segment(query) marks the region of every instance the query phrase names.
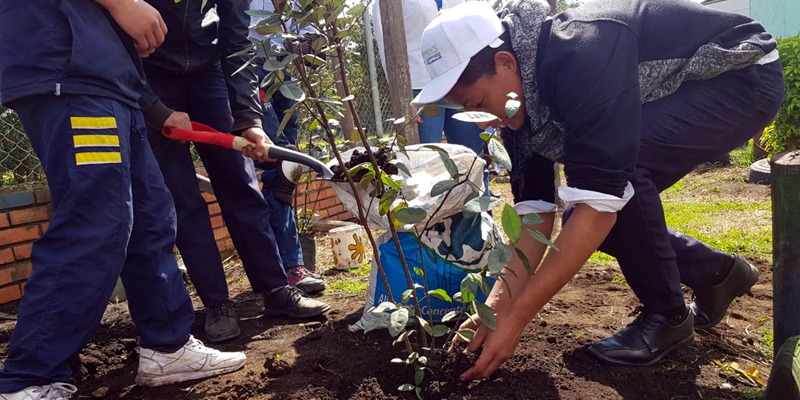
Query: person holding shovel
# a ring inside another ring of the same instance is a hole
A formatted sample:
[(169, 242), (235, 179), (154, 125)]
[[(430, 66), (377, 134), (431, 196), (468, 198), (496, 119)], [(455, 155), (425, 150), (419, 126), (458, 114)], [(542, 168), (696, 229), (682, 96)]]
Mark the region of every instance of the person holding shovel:
[(242, 352), (221, 352), (205, 346), (189, 334), (194, 320), (192, 303), (173, 255), (175, 216), (172, 200), (148, 144), (143, 117), (137, 103), (144, 83), (140, 56), (147, 57), (163, 42), (167, 30), (157, 10), (136, 0), (58, 1), (0, 1), (0, 88), (3, 104), (16, 110), (47, 177), (54, 213), (47, 229), (32, 247), (32, 267), (0, 379), (0, 400), (67, 400), (78, 390), (70, 382), (74, 360), (98, 327), (119, 276), (126, 287), (129, 311), (139, 333), (139, 364), (136, 383), (147, 386), (155, 386), (214, 376), (242, 368), (246, 358)]
[(207, 144), (194, 145), (208, 173), (224, 219), (254, 292), (264, 294), (265, 314), (304, 318), (316, 317), (331, 309), (328, 304), (311, 298), (288, 282), (273, 232), (269, 225), (270, 209), (259, 188), (253, 163), (244, 156), (260, 161), (268, 161), (266, 147), (270, 142), (261, 127), (261, 107), (259, 103), (255, 66), (248, 62), (253, 52), (235, 55), (253, 45), (248, 39), (249, 16), (245, 12), (249, 8), (248, 0), (166, 1), (147, 0), (163, 15), (169, 33), (164, 42), (144, 63), (144, 71), (154, 96), (144, 96), (142, 103), (151, 146), (174, 200), (178, 219), (177, 244), (194, 285), (207, 310), (205, 333), (210, 342), (220, 342), (238, 337), (241, 333), (235, 308), (228, 296), (227, 281), (210, 222), (207, 207), (196, 182), (194, 165), (188, 144), (167, 138), (160, 133), (163, 127), (191, 128), (189, 120), (202, 123), (218, 131), (234, 133), (254, 141), (257, 145), (243, 153)]
[[(545, 222), (534, 227), (550, 237), (555, 217), (552, 163), (563, 162), (568, 184), (558, 189), (560, 197), (572, 206), (555, 243), (561, 251), (550, 251), (525, 233), (518, 246), (538, 269), (531, 277), (516, 256), (506, 267), (510, 294), (504, 285), (495, 285), (487, 302), (497, 315), (497, 329), (466, 323), (477, 331), (467, 350), (483, 349), (475, 365), (461, 376), (465, 380), (486, 378), (513, 354), (526, 325), (575, 274), (597, 248), (617, 258), (626, 279), (642, 303), (636, 319), (618, 333), (590, 345), (589, 351), (603, 361), (617, 365), (638, 366), (654, 364), (672, 351), (692, 341), (695, 328), (710, 329), (723, 318), (732, 299), (747, 292), (759, 276), (757, 270), (739, 257), (726, 254), (667, 227), (659, 194), (700, 164), (734, 149), (770, 123), (782, 102), (784, 85), (774, 39), (758, 22), (741, 15), (715, 10), (689, 1), (621, 0), (592, 2), (549, 18), (549, 5), (543, 0), (511, 0), (497, 16), (486, 2), (468, 2), (443, 12), (424, 30), (421, 47), (431, 81), (414, 101), (417, 106), (445, 99), (472, 111), (484, 111), (501, 117), (496, 123), (513, 162), (512, 190), (519, 213), (540, 213)], [(511, 92), (522, 102), (517, 113), (507, 117), (506, 104)], [(695, 301), (686, 306), (680, 284), (693, 288)]]

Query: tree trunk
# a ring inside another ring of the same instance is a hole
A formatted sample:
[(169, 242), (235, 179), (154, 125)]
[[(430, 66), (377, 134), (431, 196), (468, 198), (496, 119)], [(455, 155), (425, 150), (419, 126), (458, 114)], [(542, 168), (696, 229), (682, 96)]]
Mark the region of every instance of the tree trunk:
[(773, 260), (774, 344), (775, 353), (787, 339), (800, 334), (800, 279), (800, 151), (791, 151), (776, 155), (770, 161), (770, 166), (773, 218)]

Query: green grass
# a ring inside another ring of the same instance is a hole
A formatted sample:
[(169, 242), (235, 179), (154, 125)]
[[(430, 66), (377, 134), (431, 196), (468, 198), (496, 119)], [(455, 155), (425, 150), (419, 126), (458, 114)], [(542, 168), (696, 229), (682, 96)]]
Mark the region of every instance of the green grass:
[(755, 162), (755, 159), (753, 155), (753, 141), (751, 138), (747, 143), (740, 147), (730, 152), (730, 157), (732, 165), (739, 166), (748, 166)]
[(330, 293), (351, 293), (349, 294), (359, 293), (367, 290), (369, 281), (368, 277), (370, 273), (371, 266), (371, 262), (364, 262), (357, 268), (346, 272), (340, 273), (327, 281), (327, 291)]
[(596, 252), (589, 258), (588, 263), (592, 264), (596, 264), (610, 266), (618, 266), (618, 263), (615, 257), (609, 255), (598, 251)]
[(725, 202), (713, 203), (664, 202), (664, 208), (667, 225), (678, 231), (696, 238), (715, 248), (727, 253), (737, 253), (749, 258), (751, 257), (763, 260), (770, 260), (772, 248), (771, 208), (769, 204)]

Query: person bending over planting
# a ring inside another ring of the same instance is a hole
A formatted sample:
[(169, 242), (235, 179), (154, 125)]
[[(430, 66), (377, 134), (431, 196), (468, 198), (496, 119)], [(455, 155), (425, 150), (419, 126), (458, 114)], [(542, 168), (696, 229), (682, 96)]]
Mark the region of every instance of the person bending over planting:
[[(783, 77), (773, 37), (757, 22), (745, 16), (712, 9), (686, 0), (599, 0), (548, 18), (549, 6), (543, 0), (511, 0), (497, 16), (486, 2), (468, 2), (442, 12), (424, 31), (421, 48), (432, 80), (412, 102), (416, 107), (443, 99), (463, 106), (465, 110), (486, 112), (505, 117), (496, 124), (515, 167), (511, 172), (512, 190), (519, 214), (540, 213), (545, 222), (534, 227), (550, 237), (555, 217), (553, 162), (563, 162), (568, 184), (558, 189), (560, 197), (571, 205), (555, 244), (562, 250), (545, 253), (545, 246), (528, 235), (517, 244), (538, 271), (529, 276), (516, 255), (506, 267), (511, 296), (503, 284), (495, 285), (487, 302), (497, 315), (496, 331), (468, 321), (464, 326), (477, 329), (467, 351), (483, 350), (475, 365), (460, 377), (465, 380), (486, 378), (513, 354), (525, 327), (546, 303), (575, 275), (596, 249), (616, 257), (627, 280), (642, 303), (635, 320), (619, 332), (590, 346), (591, 353), (610, 364), (637, 366), (653, 364), (672, 351), (692, 341), (695, 328), (710, 329), (722, 319), (732, 299), (747, 292), (759, 277), (756, 269), (738, 256), (726, 254), (667, 227), (659, 194), (699, 165), (739, 146), (770, 123), (783, 100)], [(518, 95), (522, 105), (514, 116), (506, 118), (505, 105), (511, 92)], [(680, 284), (693, 288), (695, 302), (686, 306)]]

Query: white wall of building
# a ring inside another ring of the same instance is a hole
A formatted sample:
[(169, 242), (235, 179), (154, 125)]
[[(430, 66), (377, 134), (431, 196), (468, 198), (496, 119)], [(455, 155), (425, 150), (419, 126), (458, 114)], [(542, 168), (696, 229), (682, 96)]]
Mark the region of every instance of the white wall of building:
[(703, 2), (703, 4), (716, 9), (738, 13), (743, 15), (750, 16), (750, 0), (708, 0)]

